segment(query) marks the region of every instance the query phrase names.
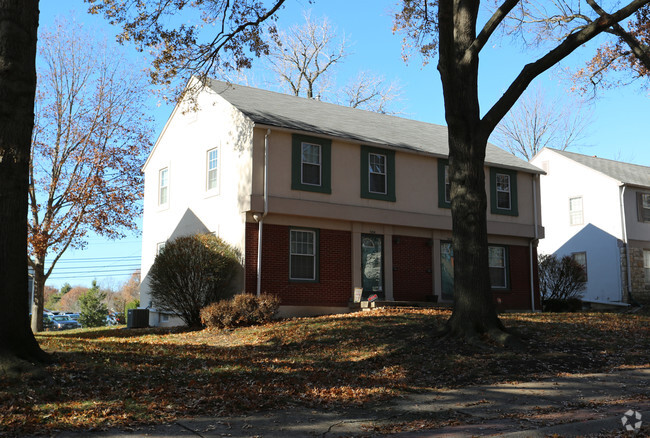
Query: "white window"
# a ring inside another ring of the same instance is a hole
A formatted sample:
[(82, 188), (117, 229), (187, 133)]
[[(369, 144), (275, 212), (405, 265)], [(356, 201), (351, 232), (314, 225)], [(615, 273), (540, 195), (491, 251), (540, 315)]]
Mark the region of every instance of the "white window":
[(386, 156), (384, 155), (373, 153), (369, 153), (368, 159), (369, 165), (369, 192), (373, 193), (386, 194), (387, 192), (387, 183), (386, 160)]
[(301, 184), (320, 186), (321, 184), (322, 169), (321, 162), (322, 164), (321, 145), (303, 142), (301, 145)]
[(164, 168), (159, 171), (159, 183), (158, 188), (159, 186), (158, 204), (162, 206), (168, 204), (169, 200), (169, 173), (168, 168)]
[(645, 250), (643, 251), (644, 259), (645, 283), (646, 285), (650, 285), (650, 250)]
[(160, 254), (160, 252), (164, 249), (166, 242), (159, 242), (161, 243), (157, 243), (156, 250), (156, 256)]
[(496, 186), (497, 204), (497, 208), (503, 210), (511, 210), (511, 190), (510, 175), (500, 173), (496, 173)]
[(449, 170), (449, 166), (445, 164), (444, 169), (444, 176), (445, 192), (444, 194), (445, 198), (445, 202), (449, 203), (451, 202), (450, 189)]
[(569, 207), (570, 221), (570, 225), (579, 225), (583, 224), (584, 219), (583, 218), (583, 201), (582, 197), (574, 197), (569, 199)]
[(308, 230), (290, 230), (290, 279), (295, 280), (317, 280), (316, 273), (316, 258), (317, 251), (316, 232)]
[(583, 271), (583, 274), (582, 281), (585, 282), (587, 281), (587, 259), (586, 252), (577, 252), (571, 254), (571, 258), (582, 267)]
[(206, 180), (206, 189), (209, 191), (218, 190), (218, 148), (214, 148), (207, 151), (207, 157)]
[(488, 246), (489, 266), (489, 270), (491, 285), (492, 288), (507, 288), (507, 275), (506, 252), (505, 247), (497, 246)]

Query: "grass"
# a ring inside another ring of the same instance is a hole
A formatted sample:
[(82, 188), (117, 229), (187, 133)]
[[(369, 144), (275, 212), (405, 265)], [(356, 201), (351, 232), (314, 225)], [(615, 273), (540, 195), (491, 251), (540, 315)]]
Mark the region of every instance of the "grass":
[(0, 381), (0, 434), (50, 433), (61, 430), (82, 430), (165, 422), (184, 416), (224, 415), (299, 405), (312, 407), (347, 406), (377, 403), (404, 393), (509, 381), (528, 381), (566, 373), (599, 372), (620, 368), (650, 365), (650, 317), (641, 315), (589, 313), (565, 314), (502, 314), (503, 323), (527, 337), (527, 346), (518, 352), (488, 345), (481, 349), (451, 341), (438, 342), (434, 332), (450, 317), (446, 311), (394, 309), (326, 317), (293, 319), (230, 331), (171, 329), (100, 329), (42, 333), (36, 336), (42, 347), (55, 355), (57, 362), (46, 370), (51, 377), (47, 380), (18, 382)]

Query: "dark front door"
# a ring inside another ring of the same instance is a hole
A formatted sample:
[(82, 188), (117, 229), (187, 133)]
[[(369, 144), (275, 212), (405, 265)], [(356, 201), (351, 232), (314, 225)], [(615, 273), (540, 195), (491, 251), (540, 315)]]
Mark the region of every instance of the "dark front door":
[(383, 251), (383, 236), (379, 235), (362, 234), (362, 275), (363, 297), (366, 298), (376, 293), (380, 299), (385, 299), (384, 292)]

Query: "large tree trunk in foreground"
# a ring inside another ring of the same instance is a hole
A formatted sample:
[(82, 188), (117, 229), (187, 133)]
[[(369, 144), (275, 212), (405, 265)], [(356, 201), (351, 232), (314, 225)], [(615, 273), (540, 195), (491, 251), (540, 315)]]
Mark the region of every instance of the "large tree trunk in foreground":
[(0, 304), (0, 356), (16, 356), (24, 359), (37, 360), (46, 359), (45, 353), (39, 347), (29, 326), (27, 247), (27, 195), (31, 139), (34, 120), (34, 101), (36, 85), (36, 75), (35, 64), (38, 21), (38, 0), (0, 0)]
[(438, 67), (442, 80), (449, 142), (449, 174), (451, 186), (452, 242), (454, 257), (454, 309), (445, 329), (449, 335), (472, 340), (485, 333), (501, 342), (506, 340), (504, 329), (497, 315), (492, 296), (489, 276), (487, 230), (485, 177), (484, 166), (486, 145), (489, 134), (482, 129), (478, 96), (478, 53), (473, 53), (469, 48), (476, 39), (476, 22), (479, 4), (478, 0), (446, 0), (439, 3), (440, 55)]

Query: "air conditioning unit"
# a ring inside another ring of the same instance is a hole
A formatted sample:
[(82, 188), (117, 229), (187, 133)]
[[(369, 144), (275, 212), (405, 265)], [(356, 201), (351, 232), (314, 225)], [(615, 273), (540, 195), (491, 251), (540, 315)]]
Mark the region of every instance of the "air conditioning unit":
[(149, 309), (129, 309), (127, 316), (127, 328), (145, 328), (149, 326)]

